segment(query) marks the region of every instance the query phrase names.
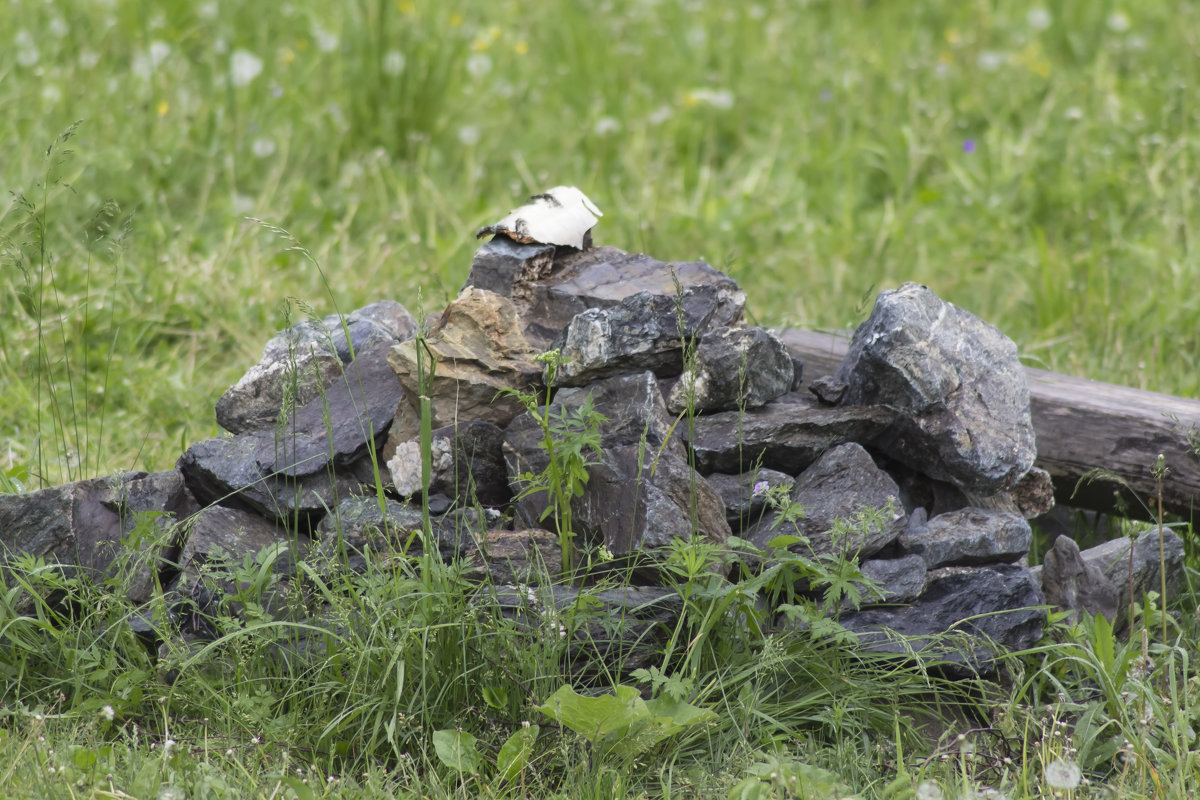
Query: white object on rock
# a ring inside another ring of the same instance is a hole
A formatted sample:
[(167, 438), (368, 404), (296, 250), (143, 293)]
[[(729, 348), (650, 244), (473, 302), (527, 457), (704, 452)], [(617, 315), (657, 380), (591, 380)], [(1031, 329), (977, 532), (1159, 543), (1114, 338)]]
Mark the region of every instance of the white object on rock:
[(478, 239), (488, 234), (501, 234), (523, 244), (535, 243), (568, 246), (578, 249), (584, 249), (586, 235), (603, 214), (581, 190), (572, 186), (558, 186), (531, 197), (529, 203), (514, 210), (498, 222), (480, 229), (476, 235)]

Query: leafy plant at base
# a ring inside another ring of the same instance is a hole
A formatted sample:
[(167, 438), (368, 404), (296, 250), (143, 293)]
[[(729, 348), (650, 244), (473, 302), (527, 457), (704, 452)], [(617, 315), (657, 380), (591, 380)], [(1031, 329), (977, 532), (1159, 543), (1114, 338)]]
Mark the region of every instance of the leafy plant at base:
[(549, 500), (547, 507), (542, 513), (541, 520), (553, 515), (562, 555), (562, 572), (568, 574), (574, 563), (574, 535), (572, 505), (574, 499), (581, 496), (589, 479), (588, 468), (601, 454), (600, 425), (608, 419), (595, 411), (592, 398), (589, 394), (580, 406), (569, 413), (561, 406), (553, 414), (552, 391), (556, 375), (563, 362), (560, 350), (552, 350), (535, 357), (535, 361), (545, 365), (545, 398), (540, 398), (535, 393), (506, 389), (503, 393), (517, 398), (536, 422), (542, 434), (540, 445), (549, 459), (542, 474), (524, 473), (519, 478), (524, 485), (519, 498), (545, 491)]

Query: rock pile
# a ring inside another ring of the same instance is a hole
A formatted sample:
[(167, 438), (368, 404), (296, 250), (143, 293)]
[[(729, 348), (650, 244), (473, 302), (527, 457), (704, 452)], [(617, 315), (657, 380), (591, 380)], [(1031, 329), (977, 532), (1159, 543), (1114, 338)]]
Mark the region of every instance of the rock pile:
[[(598, 452), (571, 510), (578, 545), (635, 567), (646, 586), (601, 596), (634, 627), (618, 636), (637, 641), (678, 612), (678, 598), (652, 567), (677, 539), (725, 545), (733, 535), (764, 550), (782, 533), (795, 535), (790, 546), (813, 558), (833, 554), (856, 558), (881, 592), (860, 609), (844, 609), (839, 621), (881, 650), (914, 649), (965, 669), (986, 668), (994, 647), (1027, 648), (1041, 637), (1047, 603), (1115, 617), (1129, 590), (1112, 576), (1121, 552), (1085, 553), (1060, 539), (1039, 573), (1024, 566), (1034, 518), (1052, 505), (1048, 476), (1037, 468), (1027, 389), (1014, 345), (1000, 331), (913, 282), (880, 294), (837, 373), (803, 383), (803, 367), (772, 332), (744, 323), (745, 295), (731, 278), (702, 262), (667, 263), (614, 248), (524, 243), (499, 235), (478, 249), (464, 290), (420, 341), (414, 317), (392, 300), (284, 331), (267, 344), (263, 357), (217, 404), (217, 420), (231, 435), (192, 444), (169, 472), (120, 474), (0, 499), (0, 536), (8, 558), (24, 553), (101, 576), (111, 571), (123, 538), (138, 525), (161, 534), (142, 538), (143, 568), (127, 591), (143, 602), (159, 581), (179, 609), (202, 610), (230, 586), (212, 581), (213, 567), (273, 553), (274, 567), (291, 580), (300, 559), (322, 574), (419, 549), (421, 469), (419, 394), (427, 383), (432, 417), (430, 506), (438, 554), (467, 560), (477, 576), (489, 575), (519, 617), (529, 584), (539, 584), (553, 605), (569, 602), (580, 587), (551, 580), (562, 558), (549, 495), (535, 486), (550, 461), (542, 425), (519, 394), (550, 402), (538, 415), (568, 429), (593, 423)], [(1157, 586), (1156, 562), (1140, 557), (1137, 588)], [(765, 501), (782, 497), (805, 510), (799, 520)], [(966, 645), (950, 648), (941, 633), (961, 631)], [(562, 358), (556, 369), (537, 356), (553, 347)], [(1176, 538), (1167, 546), (1177, 564), (1181, 550)], [(1135, 545), (1157, 552), (1157, 538)], [(420, 372), (435, 364), (431, 383)]]

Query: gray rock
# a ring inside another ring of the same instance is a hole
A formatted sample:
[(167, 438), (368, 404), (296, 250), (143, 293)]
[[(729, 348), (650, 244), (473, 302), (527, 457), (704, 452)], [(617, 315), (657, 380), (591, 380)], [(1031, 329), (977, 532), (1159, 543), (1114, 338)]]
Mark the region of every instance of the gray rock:
[(468, 555), (466, 559), (464, 577), (480, 580), (488, 579), (492, 584), (541, 584), (561, 574), (561, 550), (557, 535), (542, 529), (520, 530), (489, 530), (478, 540), (479, 548)]
[(360, 490), (363, 482), (351, 473), (337, 471), (298, 476), (264, 474), (258, 466), (256, 458), (265, 437), (273, 437), (273, 431), (256, 431), (229, 437), (219, 437), (201, 441), (190, 446), (179, 460), (178, 466), (190, 491), (203, 504), (215, 503), (247, 509), (282, 522), (305, 522), (322, 516), (340, 500)]
[(667, 399), (668, 410), (677, 414), (689, 408), (702, 411), (760, 407), (792, 390), (795, 366), (788, 352), (781, 342), (766, 330), (754, 327), (728, 328), (703, 335), (696, 350), (694, 365), (685, 371)]
[[(731, 325), (740, 320), (746, 296), (732, 279), (703, 262), (664, 263), (643, 254), (630, 254), (611, 247), (597, 247), (581, 251), (563, 249), (553, 254), (553, 248), (517, 244), (496, 238), (479, 249), (466, 284), (488, 289), (513, 299), (523, 322), (525, 336), (536, 350), (548, 350), (575, 316), (591, 308), (607, 308), (643, 292), (672, 299), (681, 295), (696, 309), (713, 308), (709, 324), (714, 328)], [(705, 313), (686, 309), (685, 316), (703, 318)]]
[(899, 490), (890, 477), (876, 466), (868, 453), (857, 443), (847, 443), (830, 449), (798, 477), (791, 500), (804, 508), (804, 516), (793, 523), (779, 524), (779, 512), (772, 511), (748, 531), (745, 537), (760, 548), (766, 548), (770, 541), (780, 535), (798, 535), (806, 538), (807, 544), (793, 545), (791, 550), (818, 555), (836, 553), (850, 557), (869, 558), (895, 540), (906, 524), (904, 510), (898, 503)]
[(927, 589), (914, 603), (905, 606), (869, 608), (842, 614), (838, 620), (848, 629), (859, 634), (859, 642), (869, 650), (901, 654), (911, 652), (928, 664), (935, 664), (953, 677), (995, 673), (999, 649), (1020, 650), (1032, 647), (1041, 637), (1046, 617), (1041, 589), (1027, 568), (1013, 565), (951, 568), (930, 573)]
[(1075, 541), (1067, 536), (1060, 536), (1045, 554), (1040, 574), (1041, 584), (1046, 601), (1062, 609), (1072, 611), (1072, 618), (1077, 622), (1083, 614), (1089, 617), (1102, 613), (1110, 623), (1116, 620), (1118, 609), (1118, 591), (1113, 581), (1108, 578), (1096, 563), (1084, 560)]
[(991, 325), (941, 299), (924, 286), (908, 282), (896, 290), (881, 292), (870, 317), (857, 329), (837, 377), (848, 385), (843, 405), (887, 404), (900, 411), (890, 432), (877, 441), (882, 451), (932, 477), (984, 494), (1012, 489), (1031, 467), (1036, 454), (1025, 373), (1013, 342)]
[(678, 376), (683, 366), (683, 343), (698, 337), (718, 324), (728, 324), (725, 318), (716, 318), (721, 309), (721, 297), (703, 287), (686, 287), (678, 296), (640, 292), (607, 307), (586, 309), (571, 319), (555, 346), (560, 349), (564, 362), (557, 373), (555, 384), (563, 386), (582, 386), (594, 380), (611, 375), (651, 370), (660, 376)]
[[(1097, 567), (1116, 586), (1118, 620), (1127, 620), (1130, 601), (1130, 540), (1121, 537), (1081, 552), (1080, 556), (1086, 564)], [(1140, 534), (1132, 548), (1133, 594), (1138, 602), (1146, 592), (1161, 593), (1160, 540), (1157, 529), (1152, 528)], [(1182, 582), (1183, 543), (1179, 536), (1169, 529), (1163, 529), (1162, 548), (1167, 568), (1167, 592), (1172, 595)]]
[(694, 453), (697, 469), (704, 473), (714, 472), (737, 473), (759, 466), (797, 475), (831, 447), (852, 441), (867, 445), (886, 430), (893, 420), (893, 413), (881, 407), (862, 406), (829, 408), (818, 404), (816, 399), (800, 393), (790, 393), (759, 409), (721, 412), (696, 416), (692, 431), (681, 425), (681, 436), (690, 437), (689, 445)]
[(387, 349), (377, 347), (360, 353), (358, 358), (346, 367), (344, 375), (328, 387), (323, 394), (295, 410), (279, 428), (258, 432), (255, 459), (261, 474), (295, 477), (327, 472), (331, 468), (344, 469), (368, 454), (372, 446), (381, 447), (401, 401), (401, 389), (395, 373), (387, 361)]
[[(103, 478), (80, 481), (23, 494), (0, 495), (0, 574), (6, 586), (10, 583), (9, 562), (21, 554), (39, 557), (47, 563), (60, 565), (68, 575), (83, 574), (97, 582), (123, 574), (125, 596), (137, 603), (148, 601), (160, 566), (173, 557), (179, 546), (178, 529), (172, 524), (196, 508), (176, 473), (125, 472)], [(127, 549), (128, 535), (147, 519), (153, 519), (149, 528), (142, 528), (135, 551)]]
[(998, 562), (1013, 562), (1027, 554), (1032, 538), (1030, 526), (1022, 516), (1008, 511), (988, 510), (970, 507), (939, 514), (918, 528), (906, 530), (899, 538), (899, 545), (903, 553), (920, 555), (930, 569), (946, 566), (967, 566)]
[[(467, 420), (456, 426), (449, 426), (431, 431), (431, 470), (430, 493), (443, 495), (457, 507), (470, 507), (477, 503), (489, 506), (504, 505), (511, 501), (505, 465), (501, 449), (504, 433), (498, 426), (478, 420)], [(411, 440), (397, 445), (395, 456), (387, 464), (396, 492), (403, 497), (417, 496), (421, 487), (421, 456), (419, 440)]]
[[(782, 485), (790, 492), (795, 483), (795, 479), (784, 473), (765, 468), (736, 475), (713, 473), (707, 476), (706, 480), (721, 498), (726, 510), (726, 518), (735, 532), (740, 536), (743, 529), (759, 521), (766, 506), (766, 490)], [(756, 486), (764, 486), (762, 491), (755, 492)]]
[(927, 570), (923, 559), (917, 555), (908, 555), (897, 558), (870, 559), (863, 562), (860, 566), (862, 573), (876, 584), (882, 596), (877, 598), (873, 596), (864, 595), (863, 605), (871, 605), (877, 603), (893, 604), (912, 602), (925, 591), (927, 580)]
[[(731, 535), (720, 498), (687, 464), (681, 443), (670, 435), (671, 422), (652, 372), (639, 375), (614, 377), (598, 381), (587, 388), (560, 391), (550, 409), (551, 416), (570, 418), (590, 398), (596, 411), (607, 419), (599, 427), (602, 454), (588, 469), (589, 481), (572, 503), (573, 529), (585, 542), (604, 545), (614, 554), (621, 555), (664, 547), (676, 537), (689, 539), (694, 531), (707, 541), (722, 543)], [(516, 504), (517, 517), (529, 528), (553, 523), (542, 515), (552, 501), (545, 491), (525, 492), (523, 473), (542, 474), (549, 462), (538, 423), (527, 413), (515, 419), (506, 431), (504, 449), (510, 482), (518, 500)]]
[(274, 425), (285, 406), (303, 406), (316, 398), (343, 373), (343, 367), (353, 360), (354, 355), (381, 346), (387, 346), (411, 338), (417, 329), (415, 319), (401, 304), (385, 299), (357, 310), (346, 317), (331, 315), (318, 322), (302, 322), (279, 333), (265, 344), (263, 358), (217, 401), (216, 410), (218, 425), (232, 433), (241, 433)]

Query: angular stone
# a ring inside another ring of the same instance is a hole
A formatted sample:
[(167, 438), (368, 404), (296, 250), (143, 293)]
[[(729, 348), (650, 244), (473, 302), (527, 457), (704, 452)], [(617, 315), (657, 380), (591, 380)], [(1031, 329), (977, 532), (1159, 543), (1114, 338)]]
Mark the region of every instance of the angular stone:
[[(1127, 537), (1113, 540), (1080, 552), (1081, 557), (1087, 564), (1097, 566), (1116, 588), (1118, 621), (1127, 619), (1130, 602), (1129, 574), (1130, 570), (1130, 543)], [(1157, 529), (1152, 528), (1140, 534), (1132, 547), (1133, 593), (1138, 602), (1146, 592), (1161, 593), (1160, 540)], [(1182, 582), (1182, 568), (1184, 549), (1182, 539), (1170, 529), (1163, 529), (1162, 550), (1167, 569), (1167, 592), (1172, 595)]]
[(917, 555), (909, 555), (896, 558), (865, 560), (860, 566), (862, 573), (876, 584), (883, 597), (864, 594), (863, 605), (906, 603), (914, 600), (922, 594), (926, 588), (927, 570), (923, 559)]
[(1111, 623), (1117, 619), (1118, 607), (1118, 591), (1114, 582), (1107, 577), (1097, 563), (1085, 561), (1075, 541), (1068, 536), (1059, 536), (1045, 554), (1041, 574), (1041, 584), (1046, 601), (1062, 609), (1072, 611), (1072, 618), (1077, 622), (1083, 614), (1090, 617), (1100, 613)]
[[(818, 404), (816, 399), (800, 393), (790, 393), (759, 409), (699, 415), (694, 421), (694, 435), (689, 444), (694, 454), (697, 467), (702, 473), (716, 472), (737, 473), (759, 466), (797, 475), (831, 447), (852, 441), (868, 445), (892, 423), (893, 413), (881, 407), (862, 406), (829, 408)], [(681, 424), (681, 436), (688, 437), (690, 432)]]
[(262, 359), (219, 399), (216, 406), (217, 421), (225, 430), (236, 434), (271, 426), (276, 422), (286, 401), (300, 407), (315, 399), (343, 373), (343, 366), (353, 360), (354, 355), (381, 346), (387, 346), (412, 337), (417, 329), (415, 319), (401, 304), (385, 299), (354, 311), (343, 320), (339, 315), (329, 315), (318, 323), (305, 321), (283, 331), (267, 342)]
[[(10, 582), (6, 566), (15, 557), (24, 553), (64, 567), (69, 574), (81, 571), (97, 582), (118, 575), (118, 566), (127, 563), (125, 595), (136, 604), (149, 600), (159, 565), (173, 556), (179, 545), (178, 531), (172, 525), (196, 507), (175, 473), (126, 472), (102, 478), (81, 481), (22, 494), (0, 495), (0, 575), (6, 585)], [(137, 554), (124, 551), (124, 538), (143, 521), (143, 514), (155, 515), (150, 536), (139, 538)]]
[(1036, 456), (1026, 377), (1013, 342), (996, 328), (940, 298), (924, 286), (908, 282), (896, 290), (881, 292), (870, 317), (857, 329), (836, 378), (848, 384), (842, 405), (886, 404), (900, 411), (890, 432), (878, 440), (878, 446), (889, 455), (937, 479), (950, 481), (965, 489), (986, 494), (1012, 489), (1031, 467)]
[(919, 528), (906, 530), (898, 539), (902, 552), (921, 556), (929, 569), (947, 566), (967, 566), (998, 562), (1013, 562), (1027, 554), (1032, 538), (1030, 526), (1021, 515), (1010, 512), (969, 507), (940, 514), (932, 518)]
[(548, 350), (575, 316), (591, 308), (607, 308), (643, 292), (674, 299), (681, 294), (698, 309), (713, 306), (709, 324), (713, 329), (730, 325), (740, 320), (746, 296), (732, 279), (704, 262), (664, 263), (643, 254), (630, 254), (611, 247), (597, 247), (580, 251), (563, 249), (552, 255), (547, 248), (507, 243), (497, 237), (478, 253), (466, 284), (490, 289), (513, 299), (524, 325), (526, 337), (536, 350)]
[[(489, 506), (506, 505), (511, 499), (505, 464), (501, 450), (505, 432), (493, 424), (476, 420), (471, 420), (434, 430), (431, 437), (431, 493), (444, 495), (459, 507), (469, 507), (477, 503)], [(419, 493), (421, 485), (421, 463), (419, 441), (401, 443), (388, 466), (397, 493), (406, 497)]]
[(296, 477), (283, 474), (264, 475), (255, 459), (265, 436), (273, 437), (273, 431), (257, 431), (230, 437), (219, 437), (198, 442), (190, 446), (179, 460), (178, 467), (189, 489), (200, 503), (241, 507), (283, 522), (307, 521), (322, 516), (342, 498), (349, 496), (362, 488), (362, 481), (353, 475), (336, 470)]
[(916, 601), (907, 606), (870, 608), (841, 614), (839, 620), (846, 628), (859, 634), (859, 642), (869, 650), (899, 654), (914, 652), (921, 660), (944, 670), (952, 677), (965, 677), (976, 674), (993, 674), (997, 669), (998, 647), (1010, 650), (1022, 650), (1033, 646), (1041, 637), (1047, 613), (1041, 608), (1045, 603), (1040, 588), (1027, 568), (1013, 565), (991, 565), (984, 567), (958, 567), (930, 573), (927, 589)]
[(387, 360), (387, 351), (379, 347), (362, 352), (345, 370), (344, 375), (329, 386), (324, 393), (293, 412), (281, 427), (258, 432), (255, 456), (258, 467), (263, 474), (296, 477), (327, 472), (330, 467), (344, 469), (367, 454), (372, 446), (381, 447), (401, 401), (401, 386)]
[(515, 530), (488, 530), (479, 543), (479, 549), (468, 555), (464, 577), (480, 580), (488, 579), (493, 585), (508, 584), (536, 584), (543, 583), (561, 573), (561, 551), (557, 535), (542, 529)]
[[(540, 379), (541, 367), (532, 361), (534, 354), (522, 332), (515, 308), (510, 300), (496, 293), (468, 286), (445, 310), (437, 325), (425, 340), (436, 362), (432, 392), (432, 425), (438, 428), (473, 419), (504, 426), (524, 408), (518, 399), (503, 392), (507, 389), (527, 390)], [(410, 339), (393, 347), (389, 359), (414, 410), (419, 396), (417, 343)], [(425, 357), (425, 369), (429, 369), (429, 359)]]
[(779, 340), (762, 328), (749, 327), (745, 328), (728, 328), (703, 335), (695, 353), (695, 364), (683, 373), (667, 399), (668, 411), (678, 414), (690, 407), (700, 411), (758, 408), (791, 391), (794, 380), (794, 364), (787, 350)]
[(906, 524), (904, 510), (899, 504), (899, 489), (887, 473), (879, 469), (864, 448), (854, 442), (831, 448), (798, 477), (792, 495), (792, 501), (805, 509), (803, 517), (792, 523), (777, 525), (779, 513), (772, 511), (748, 531), (745, 538), (764, 550), (771, 540), (781, 535), (798, 535), (807, 538), (807, 544), (793, 545), (791, 549), (808, 554), (818, 555), (837, 553), (850, 557), (869, 558), (895, 540)]
[[(796, 479), (784, 473), (764, 468), (739, 475), (733, 475), (722, 473), (712, 473), (705, 479), (721, 498), (726, 510), (726, 518), (735, 532), (740, 537), (742, 529), (750, 526), (759, 521), (766, 507), (766, 494), (768, 489), (784, 485), (790, 493)], [(763, 486), (762, 491), (755, 491), (755, 487)]]
[[(572, 501), (573, 526), (576, 534), (593, 544), (603, 544), (616, 555), (664, 547), (676, 537), (688, 539), (694, 530), (707, 541), (724, 542), (730, 533), (721, 498), (687, 465), (682, 445), (670, 434), (672, 423), (652, 372), (600, 380), (586, 388), (561, 390), (549, 410), (551, 417), (571, 419), (589, 398), (596, 412), (607, 418), (598, 428), (602, 451), (599, 460), (588, 467), (589, 479), (581, 494)], [(526, 473), (541, 474), (549, 463), (540, 427), (528, 413), (512, 422), (505, 434), (504, 454), (513, 491), (521, 498), (515, 503), (519, 520), (530, 528), (552, 522), (541, 517), (551, 501), (544, 490), (520, 496), (524, 486), (521, 476)]]

